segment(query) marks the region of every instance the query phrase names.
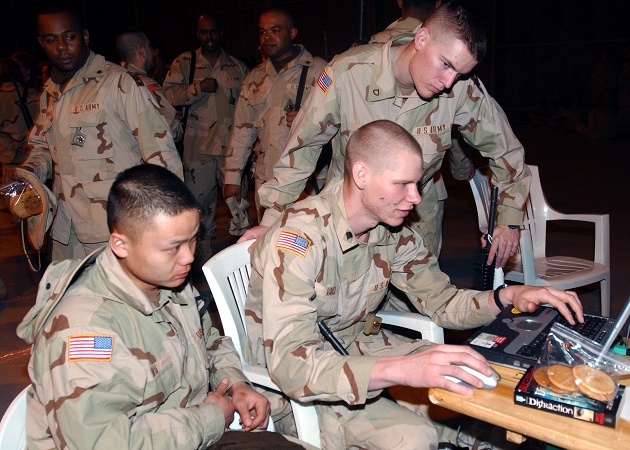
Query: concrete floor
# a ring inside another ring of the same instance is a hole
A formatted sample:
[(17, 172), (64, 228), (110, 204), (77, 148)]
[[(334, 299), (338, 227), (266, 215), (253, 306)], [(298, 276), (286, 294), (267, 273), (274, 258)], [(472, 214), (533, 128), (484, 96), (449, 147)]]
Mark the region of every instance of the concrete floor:
[[(543, 187), (548, 201), (555, 209), (570, 213), (610, 213), (612, 287), (611, 306), (612, 316), (616, 316), (630, 293), (630, 242), (625, 232), (630, 222), (628, 199), (630, 192), (630, 176), (627, 172), (630, 160), (630, 139), (609, 141), (588, 141), (573, 133), (561, 133), (524, 124), (515, 124), (514, 130), (526, 149), (527, 163), (539, 165)], [(37, 287), (41, 274), (31, 272), (22, 253), (18, 227), (11, 223), (11, 215), (0, 210), (0, 276), (7, 286), (9, 297), (0, 303), (0, 414), (2, 414), (13, 398), (28, 382), (26, 367), (30, 348), (15, 335), (16, 326), (34, 303)], [(473, 282), (472, 269), (472, 254), (479, 244), (475, 207), (468, 183), (454, 181), (445, 173), (449, 196), (446, 206), (444, 226), (444, 241), (441, 258), (442, 269), (450, 275), (454, 284), (460, 287), (471, 287)], [(550, 229), (548, 254), (558, 254), (588, 257), (591, 244), (587, 229), (563, 224)], [(599, 313), (599, 291), (597, 286), (578, 290), (586, 311)], [(223, 206), (218, 213), (219, 226), (215, 252), (235, 241), (226, 230), (227, 214)], [(195, 283), (200, 290), (208, 290), (203, 279), (196, 279)], [(453, 340), (460, 339), (461, 335), (450, 335)]]

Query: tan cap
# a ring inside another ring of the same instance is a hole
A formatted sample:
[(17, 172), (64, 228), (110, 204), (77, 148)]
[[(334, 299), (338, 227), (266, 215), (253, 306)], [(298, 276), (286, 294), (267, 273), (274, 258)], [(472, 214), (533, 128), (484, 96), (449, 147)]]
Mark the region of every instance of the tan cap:
[(35, 249), (39, 250), (43, 245), (45, 234), (50, 227), (55, 216), (57, 207), (57, 201), (56, 197), (41, 181), (35, 174), (27, 170), (20, 168), (15, 168), (15, 175), (28, 181), (41, 198), (42, 204), (42, 213), (32, 216), (27, 218), (27, 230), (30, 242)]

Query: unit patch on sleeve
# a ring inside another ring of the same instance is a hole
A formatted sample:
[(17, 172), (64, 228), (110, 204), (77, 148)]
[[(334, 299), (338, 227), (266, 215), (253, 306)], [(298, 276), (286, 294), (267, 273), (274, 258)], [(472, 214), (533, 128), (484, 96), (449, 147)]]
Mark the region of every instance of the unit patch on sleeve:
[(294, 232), (287, 230), (281, 230), (276, 244), (277, 249), (289, 251), (298, 255), (304, 258), (306, 255), (311, 244), (310, 240)]
[(68, 360), (72, 362), (86, 361), (107, 362), (111, 360), (113, 347), (113, 336), (76, 335), (68, 337)]

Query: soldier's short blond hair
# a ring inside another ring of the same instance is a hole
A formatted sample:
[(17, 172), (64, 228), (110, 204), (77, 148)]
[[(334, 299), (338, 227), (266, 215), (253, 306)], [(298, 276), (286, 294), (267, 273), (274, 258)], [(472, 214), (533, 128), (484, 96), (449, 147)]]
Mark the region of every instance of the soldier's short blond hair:
[(386, 120), (377, 120), (362, 126), (352, 134), (347, 144), (344, 162), (345, 177), (352, 177), (352, 166), (357, 162), (363, 162), (375, 170), (391, 168), (394, 163), (393, 153), (403, 150), (411, 152), (422, 158), (422, 150), (420, 145), (406, 129), (392, 121)]

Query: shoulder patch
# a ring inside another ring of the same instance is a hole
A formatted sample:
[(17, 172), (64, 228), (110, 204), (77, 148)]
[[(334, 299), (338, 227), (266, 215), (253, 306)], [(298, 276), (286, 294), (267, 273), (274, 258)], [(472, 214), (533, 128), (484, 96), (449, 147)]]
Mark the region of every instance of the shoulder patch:
[(331, 76), (328, 72), (329, 66), (325, 67), (319, 78), (317, 82), (317, 85), (322, 92), (326, 94), (333, 83), (333, 80)]
[(296, 254), (304, 258), (308, 252), (311, 244), (309, 239), (294, 232), (287, 230), (281, 230), (275, 247), (280, 250), (285, 250)]
[(78, 335), (68, 337), (68, 361), (73, 362), (93, 361), (98, 362), (107, 362), (111, 360), (113, 347), (113, 336)]

